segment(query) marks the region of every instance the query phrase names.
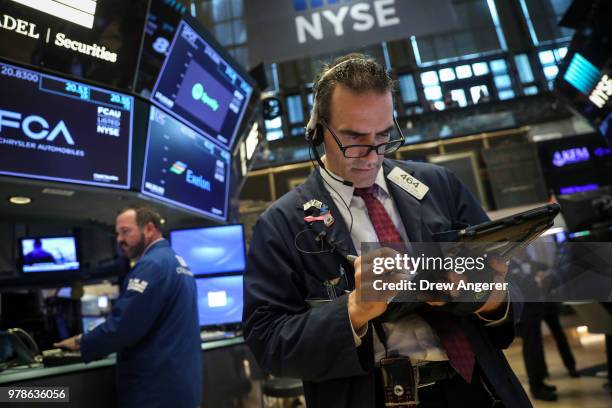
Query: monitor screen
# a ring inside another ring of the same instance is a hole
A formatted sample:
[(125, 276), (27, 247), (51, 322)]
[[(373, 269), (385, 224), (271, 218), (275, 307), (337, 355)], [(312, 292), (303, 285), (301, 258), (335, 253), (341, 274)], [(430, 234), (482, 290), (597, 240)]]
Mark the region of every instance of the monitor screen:
[(243, 301), (243, 275), (236, 275), (234, 276), (210, 277), (196, 279), (198, 302), (198, 306), (199, 322), (201, 327), (225, 325), (240, 323), (242, 321)]
[(132, 89), (149, 0), (2, 0), (0, 4), (0, 36), (4, 39), (0, 43), (0, 56), (33, 66), (52, 70), (75, 77), (125, 89)]
[(0, 174), (48, 180), (128, 189), (130, 180), (130, 173), (133, 97), (123, 94), (2, 63), (0, 63), (0, 155)]
[(608, 1), (593, 2), (584, 2), (578, 7), (586, 7), (585, 14), (568, 11), (564, 19), (568, 21), (573, 20), (572, 25), (576, 30), (566, 55), (559, 68), (559, 72), (555, 81), (555, 91), (567, 101), (571, 107), (587, 119), (612, 147), (612, 43), (609, 39), (612, 34), (612, 25), (610, 25), (610, 16), (612, 12), (612, 2)]
[(548, 189), (553, 191), (557, 194), (571, 194), (596, 189), (600, 186), (612, 185), (612, 150), (598, 134), (586, 134), (549, 140), (537, 143), (541, 167)]
[(253, 85), (242, 75), (237, 72), (238, 66), (229, 56), (222, 56), (221, 47), (211, 38), (204, 38), (183, 20), (177, 30), (151, 97), (154, 102), (169, 110), (211, 139), (225, 148), (230, 148), (237, 133), (253, 92)]
[(157, 198), (217, 220), (225, 220), (227, 216), (227, 209), (229, 186), (230, 154), (197, 132), (155, 107), (151, 107), (142, 189), (143, 194)]
[(21, 258), (22, 271), (26, 273), (41, 272), (62, 272), (78, 270), (80, 265), (77, 253), (75, 236), (66, 236), (63, 237), (24, 238), (20, 240)]
[(98, 316), (93, 316), (95, 317), (83, 317), (82, 320), (82, 333), (85, 334), (91, 331), (97, 327), (99, 325), (105, 322), (106, 318)]
[(244, 234), (242, 225), (229, 225), (214, 227), (171, 231), (170, 238), (172, 247), (186, 262), (194, 275), (240, 272), (244, 272), (245, 266), (245, 257)]
[(157, 0), (151, 2), (149, 11), (146, 22), (141, 55), (134, 92), (139, 94), (148, 99), (150, 99), (153, 88), (156, 82), (175, 34), (177, 28), (181, 21), (181, 17), (188, 9), (177, 1), (161, 1)]

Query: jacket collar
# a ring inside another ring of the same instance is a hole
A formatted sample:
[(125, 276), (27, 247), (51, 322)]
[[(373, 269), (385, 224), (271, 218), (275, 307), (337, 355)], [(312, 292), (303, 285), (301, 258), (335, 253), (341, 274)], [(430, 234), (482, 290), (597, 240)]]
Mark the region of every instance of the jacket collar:
[[(302, 203), (315, 199), (327, 205), (335, 221), (328, 229), (328, 241), (332, 246), (336, 246), (346, 252), (352, 254), (356, 253), (348, 228), (340, 214), (332, 198), (324, 184), (323, 176), (319, 173), (320, 169), (316, 168), (311, 174), (303, 185), (299, 188), (298, 193)], [(421, 242), (423, 226), (421, 202), (393, 182), (386, 179), (386, 185), (389, 193), (393, 199), (405, 227), (408, 238), (411, 242)], [(385, 177), (396, 167), (398, 167), (399, 162), (386, 159), (383, 163), (383, 172)], [(297, 208), (300, 214), (300, 218), (303, 218), (303, 208), (300, 204)], [(405, 166), (399, 166), (409, 173), (415, 173)], [(349, 200), (346, 205), (351, 205)]]

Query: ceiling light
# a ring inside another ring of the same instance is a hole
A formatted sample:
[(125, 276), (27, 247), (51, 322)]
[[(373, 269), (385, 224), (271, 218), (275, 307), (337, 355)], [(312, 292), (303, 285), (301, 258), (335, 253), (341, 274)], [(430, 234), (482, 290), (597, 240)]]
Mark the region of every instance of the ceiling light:
[(30, 197), (22, 196), (12, 196), (8, 198), (9, 202), (14, 204), (21, 205), (29, 204), (32, 201)]

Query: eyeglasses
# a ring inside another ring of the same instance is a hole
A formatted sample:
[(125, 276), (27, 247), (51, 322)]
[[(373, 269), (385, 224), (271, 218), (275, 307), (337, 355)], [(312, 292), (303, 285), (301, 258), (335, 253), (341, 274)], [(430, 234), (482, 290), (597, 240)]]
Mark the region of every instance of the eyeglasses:
[(376, 145), (357, 144), (344, 146), (340, 141), (338, 137), (334, 131), (325, 121), (321, 121), (321, 123), (331, 134), (343, 154), (345, 158), (360, 158), (368, 156), (371, 151), (375, 151), (378, 155), (384, 155), (395, 152), (400, 147), (404, 144), (405, 139), (397, 121), (394, 116), (393, 120), (395, 128), (399, 136), (393, 140)]

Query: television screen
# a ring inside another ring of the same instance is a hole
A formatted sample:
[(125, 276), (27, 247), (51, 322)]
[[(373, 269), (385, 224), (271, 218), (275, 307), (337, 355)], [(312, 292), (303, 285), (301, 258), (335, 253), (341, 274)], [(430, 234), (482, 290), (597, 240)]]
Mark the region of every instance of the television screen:
[(75, 77), (89, 80), (112, 86), (132, 90), (149, 0), (1, 0), (0, 5), (0, 34), (3, 40), (0, 44), (0, 56), (32, 66), (53, 70)]
[(230, 148), (237, 133), (253, 92), (253, 83), (247, 79), (247, 74), (239, 73), (238, 64), (223, 52), (221, 47), (211, 38), (204, 38), (183, 20), (177, 30), (156, 84), (152, 92), (152, 100), (156, 103), (172, 112), (211, 139), (225, 148)]
[(586, 13), (575, 13), (573, 16), (571, 8), (563, 20), (573, 20), (571, 25), (576, 31), (555, 81), (555, 91), (560, 95), (579, 113), (589, 120), (594, 127), (600, 132), (612, 147), (612, 43), (609, 39), (612, 34), (612, 26), (609, 21), (612, 14), (612, 2), (606, 1), (597, 1), (590, 4), (581, 1), (580, 7), (586, 7)]
[(172, 247), (186, 262), (194, 275), (240, 272), (244, 272), (245, 266), (245, 253), (243, 225), (227, 225), (223, 226), (171, 231), (170, 238)]
[(145, 32), (135, 87), (133, 91), (150, 100), (152, 91), (160, 72), (182, 16), (187, 11), (186, 7), (177, 1), (159, 0), (154, 0), (151, 3), (145, 26)]
[(612, 184), (612, 148), (607, 145), (600, 135), (591, 133), (587, 134), (549, 140), (537, 143), (541, 167), (548, 189), (553, 191), (557, 194), (572, 194), (596, 189), (600, 187)]
[(199, 322), (201, 327), (236, 324), (242, 322), (243, 300), (243, 275), (235, 275), (233, 276), (209, 277), (196, 279), (198, 302), (198, 306)]
[(99, 325), (105, 322), (106, 318), (98, 316), (93, 316), (95, 317), (83, 317), (82, 320), (82, 333), (85, 334), (91, 331), (97, 327)]
[(127, 95), (6, 64), (0, 62), (0, 158), (0, 174), (48, 180), (128, 189), (130, 181), (130, 169), (132, 133), (133, 98)]
[(81, 267), (77, 254), (75, 237), (71, 236), (64, 237), (54, 237), (24, 238), (20, 240), (21, 258), (22, 271), (26, 273), (41, 272), (63, 272), (77, 270)]
[(151, 107), (142, 189), (143, 194), (157, 198), (217, 220), (225, 220), (227, 216), (227, 209), (229, 184), (230, 154), (197, 132), (155, 107)]

